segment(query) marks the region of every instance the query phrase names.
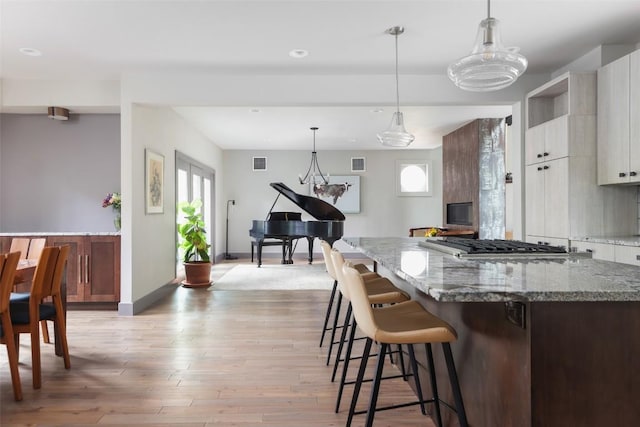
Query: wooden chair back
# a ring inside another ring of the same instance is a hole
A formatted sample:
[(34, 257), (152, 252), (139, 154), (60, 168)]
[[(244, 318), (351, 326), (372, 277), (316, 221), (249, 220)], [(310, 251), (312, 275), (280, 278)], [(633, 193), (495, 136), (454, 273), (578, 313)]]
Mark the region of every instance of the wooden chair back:
[(20, 259), (26, 259), (27, 257), (30, 240), (29, 238), (12, 238), (9, 252), (20, 252)]
[(10, 295), (13, 288), (15, 274), (21, 254), (20, 252), (13, 252), (0, 255), (0, 343), (6, 344), (9, 364), (11, 373), (14, 398), (18, 401), (22, 400), (22, 392), (18, 366), (18, 357), (10, 313), (9, 308)]
[[(41, 320), (53, 320), (59, 331), (63, 353), (65, 368), (70, 369), (70, 361), (66, 335), (66, 328), (63, 309), (60, 297), (62, 278), (70, 247), (68, 245), (59, 247), (44, 247), (40, 256), (33, 280), (28, 305), (28, 319), (21, 317), (23, 321), (14, 321), (14, 334), (30, 333), (31, 339), (32, 365), (33, 387), (37, 389), (41, 388), (41, 368), (39, 334)], [(47, 309), (47, 314), (43, 314), (42, 299), (52, 296), (52, 304), (55, 310)], [(15, 341), (20, 343), (19, 338)]]
[(35, 238), (30, 240), (28, 252), (26, 258), (35, 260), (39, 259), (46, 242), (46, 238)]

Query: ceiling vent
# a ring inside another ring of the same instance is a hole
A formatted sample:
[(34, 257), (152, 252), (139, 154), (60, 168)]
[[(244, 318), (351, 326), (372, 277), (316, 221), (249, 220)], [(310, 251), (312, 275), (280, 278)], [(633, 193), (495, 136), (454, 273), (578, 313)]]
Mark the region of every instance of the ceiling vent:
[(63, 121), (69, 120), (69, 110), (65, 108), (61, 107), (48, 107), (48, 117), (51, 119)]

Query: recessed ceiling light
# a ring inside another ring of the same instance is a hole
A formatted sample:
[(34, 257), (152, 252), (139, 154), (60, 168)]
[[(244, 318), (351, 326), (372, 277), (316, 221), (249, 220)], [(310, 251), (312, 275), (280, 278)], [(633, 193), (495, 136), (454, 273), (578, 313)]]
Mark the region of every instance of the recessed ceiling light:
[(384, 109), (380, 108), (375, 109), (371, 110), (372, 113), (380, 113), (384, 112)]
[(257, 108), (253, 108), (249, 110), (251, 111), (249, 112), (254, 113), (259, 113), (261, 110)]
[(27, 56), (31, 56), (35, 57), (43, 55), (42, 54), (42, 52), (36, 49), (32, 48), (28, 48), (24, 47), (26, 48), (21, 48), (19, 49), (20, 53), (21, 53)]
[(309, 55), (309, 53), (307, 50), (303, 49), (294, 49), (289, 52), (289, 56), (296, 59), (300, 59), (305, 57)]
[(351, 143), (356, 143), (357, 141), (357, 139), (353, 138), (348, 139), (348, 142)]

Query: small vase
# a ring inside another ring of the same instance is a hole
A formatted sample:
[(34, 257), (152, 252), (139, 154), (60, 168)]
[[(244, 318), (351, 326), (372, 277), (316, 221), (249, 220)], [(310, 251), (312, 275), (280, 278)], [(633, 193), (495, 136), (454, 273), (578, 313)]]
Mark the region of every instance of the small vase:
[(116, 231), (120, 231), (121, 229), (121, 216), (119, 212), (117, 212), (115, 217), (114, 220), (114, 224)]

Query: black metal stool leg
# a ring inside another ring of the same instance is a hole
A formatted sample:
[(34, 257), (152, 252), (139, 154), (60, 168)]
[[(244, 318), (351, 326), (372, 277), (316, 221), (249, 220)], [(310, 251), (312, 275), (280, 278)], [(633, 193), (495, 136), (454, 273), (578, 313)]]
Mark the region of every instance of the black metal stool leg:
[(369, 338), (367, 338), (363, 352), (361, 361), (354, 388), (352, 399), (348, 416), (346, 424), (346, 427), (350, 427), (355, 411), (361, 387), (363, 381), (366, 368), (372, 344), (372, 340)]
[[(336, 402), (335, 412), (338, 414), (345, 383), (353, 346), (357, 324), (356, 324), (355, 317), (352, 321), (351, 328), (349, 335), (347, 347), (345, 355), (344, 360), (340, 384), (337, 397)], [(336, 364), (334, 367), (334, 377), (337, 366), (338, 359), (336, 359)]]
[(436, 418), (436, 422), (438, 427), (442, 427), (442, 421), (440, 407), (440, 403), (439, 396), (437, 388), (437, 383), (435, 375), (435, 369), (434, 365), (432, 347), (428, 342), (425, 346), (427, 356), (427, 360), (429, 372), (430, 381), (434, 403), (434, 409)]
[(448, 342), (443, 342), (442, 345), (448, 371), (450, 381), (455, 403), (460, 426), (463, 427), (468, 427), (468, 423), (464, 406), (461, 392), (450, 345)]
[(380, 385), (384, 364), (385, 354), (389, 345), (384, 343), (380, 343), (379, 352), (378, 356), (375, 376), (373, 382), (368, 410), (367, 411), (367, 416), (365, 424), (366, 427), (372, 427), (375, 414), (377, 401)]
[(338, 320), (340, 312), (342, 299), (342, 293), (338, 293), (338, 299), (336, 305), (336, 310), (331, 335), (331, 339), (328, 351), (327, 360), (326, 365), (328, 366), (332, 351), (333, 346), (335, 341), (335, 335), (338, 324)]
[(411, 368), (412, 370), (416, 388), (417, 395), (420, 402), (421, 410), (422, 414), (426, 416), (426, 411), (424, 401), (425, 401), (422, 390), (419, 377), (417, 363), (415, 357), (414, 348), (412, 344), (408, 344), (408, 350)]
[(321, 338), (320, 342), (319, 347), (322, 347), (326, 332), (330, 329), (327, 328), (331, 315), (334, 300), (337, 288), (337, 280), (334, 280), (330, 298), (327, 309), (323, 326)]
[[(349, 325), (352, 318), (352, 306), (350, 302), (349, 302), (345, 316), (341, 334), (334, 364), (334, 367), (331, 380), (333, 383), (335, 380), (335, 375), (342, 353), (343, 348), (346, 341), (346, 336)], [(327, 360), (328, 365), (329, 360)]]

